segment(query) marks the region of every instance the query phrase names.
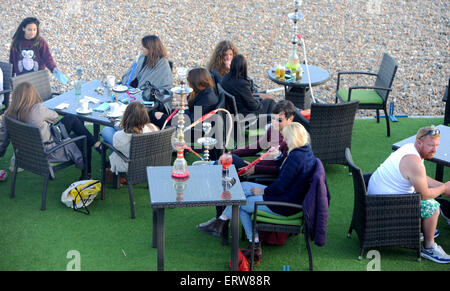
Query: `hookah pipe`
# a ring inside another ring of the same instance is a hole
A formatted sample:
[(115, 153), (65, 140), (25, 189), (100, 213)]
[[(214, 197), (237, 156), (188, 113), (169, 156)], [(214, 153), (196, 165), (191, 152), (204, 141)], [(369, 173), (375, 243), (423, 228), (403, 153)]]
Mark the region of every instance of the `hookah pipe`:
[(279, 149), (280, 146), (279, 145), (275, 148), (272, 148), (270, 149), (248, 165), (244, 167), (240, 170), (237, 172), (238, 176), (242, 175), (245, 172), (250, 168), (255, 165), (261, 160), (274, 150), (277, 149)]
[(229, 147), (228, 146), (228, 143), (231, 135), (232, 125), (232, 118), (230, 112), (227, 110), (222, 108), (218, 108), (204, 115), (196, 121), (184, 129), (184, 133), (185, 132), (191, 128), (202, 122), (210, 117), (214, 115), (219, 111), (223, 111), (226, 113), (231, 125), (227, 132), (226, 139), (225, 148)]
[(297, 38), (301, 40), (303, 48), (304, 55), (304, 59), (306, 67), (308, 77), (308, 81), (311, 94), (312, 101), (315, 103), (316, 103), (316, 100), (315, 100), (311, 84), (309, 68), (306, 55), (306, 49), (304, 40), (299, 33), (298, 35), (297, 33)]

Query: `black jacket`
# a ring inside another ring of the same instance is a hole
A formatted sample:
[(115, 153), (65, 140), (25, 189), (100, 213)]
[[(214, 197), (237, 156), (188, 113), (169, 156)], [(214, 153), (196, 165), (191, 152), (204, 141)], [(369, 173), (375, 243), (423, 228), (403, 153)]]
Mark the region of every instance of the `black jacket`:
[[(191, 123), (197, 119), (215, 109), (219, 102), (219, 98), (216, 93), (213, 87), (209, 87), (199, 92), (199, 93), (195, 98), (192, 103), (188, 104), (189, 109), (185, 110), (185, 114), (188, 115), (191, 120)], [(201, 114), (199, 117), (197, 113), (194, 117), (195, 107), (201, 107)], [(196, 119), (193, 118), (196, 117)]]
[(229, 73), (223, 76), (221, 82), (222, 87), (229, 93), (235, 97), (238, 112), (245, 116), (250, 113), (258, 114), (259, 113), (267, 113), (265, 112), (261, 112), (263, 106), (260, 100), (255, 98), (252, 93), (251, 88), (251, 83), (246, 79), (238, 79), (231, 77)]

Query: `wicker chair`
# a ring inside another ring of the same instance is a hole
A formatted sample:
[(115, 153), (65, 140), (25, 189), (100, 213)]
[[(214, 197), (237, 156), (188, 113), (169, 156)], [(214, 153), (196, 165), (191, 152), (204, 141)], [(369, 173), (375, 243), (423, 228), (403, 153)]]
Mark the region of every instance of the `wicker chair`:
[(50, 83), (50, 79), (49, 72), (47, 69), (20, 75), (12, 78), (13, 88), (16, 88), (20, 83), (27, 82), (31, 83), (36, 89), (39, 94), (44, 101), (53, 98), (54, 95), (59, 95), (59, 93), (52, 92), (52, 89)]
[[(38, 175), (44, 176), (44, 186), (42, 194), (41, 210), (46, 210), (46, 196), (48, 181), (55, 178), (54, 172), (75, 164), (71, 161), (59, 163), (51, 163), (48, 157), (51, 153), (72, 142), (82, 141), (82, 146), (83, 160), (86, 166), (87, 159), (86, 154), (87, 145), (85, 136), (74, 137), (67, 141), (61, 143), (47, 151), (45, 150), (39, 128), (35, 126), (22, 122), (5, 115), (5, 121), (11, 140), (15, 156), (15, 160), (14, 169), (12, 175), (10, 198), (14, 198), (15, 194), (15, 186), (17, 170), (19, 167)], [(83, 178), (87, 176), (87, 167), (84, 167), (82, 174)]]
[(412, 249), (417, 251), (418, 260), (420, 260), (420, 229), (421, 225), (420, 208), (420, 194), (371, 195), (367, 195), (367, 185), (370, 178), (371, 174), (362, 174), (362, 171), (353, 162), (350, 149), (346, 148), (346, 157), (352, 174), (354, 189), (354, 207), (352, 221), (348, 233), (348, 238), (355, 229), (360, 241), (360, 253), (358, 258), (361, 260), (364, 250), (368, 248), (379, 247), (399, 247)]
[(106, 189), (105, 185), (106, 175), (106, 167), (107, 163), (106, 158), (106, 150), (107, 148), (119, 155), (119, 157), (128, 163), (128, 172), (120, 174), (127, 178), (128, 189), (130, 202), (131, 218), (135, 218), (134, 200), (133, 191), (133, 185), (139, 184), (147, 181), (147, 177), (146, 166), (167, 166), (171, 164), (172, 154), (173, 149), (171, 142), (172, 135), (176, 129), (174, 126), (160, 131), (141, 134), (133, 134), (131, 139), (130, 150), (130, 156), (129, 158), (115, 148), (111, 144), (101, 141), (104, 149), (102, 153), (102, 199), (105, 200), (105, 193)]
[[(313, 261), (310, 243), (310, 238), (306, 223), (304, 223), (304, 216), (302, 210), (303, 209), (301, 205), (291, 203), (270, 201), (264, 201), (262, 202), (255, 202), (255, 208), (253, 216), (253, 230), (251, 259), (250, 266), (250, 270), (252, 270), (254, 263), (255, 231), (280, 232), (295, 234), (303, 233), (304, 235), (309, 262), (309, 270), (313, 271)], [(263, 211), (258, 211), (258, 205), (277, 206), (281, 206), (299, 209), (299, 212), (290, 216), (278, 216), (267, 213)], [(245, 237), (243, 233), (242, 237)]]
[[(398, 66), (395, 60), (387, 54), (384, 54), (382, 60), (378, 73), (352, 71), (342, 72), (338, 72), (336, 95), (336, 104), (339, 98), (342, 101), (349, 101), (360, 100), (359, 109), (375, 109), (377, 114), (377, 122), (380, 123), (380, 117), (379, 110), (382, 109), (385, 113), (387, 129), (387, 136), (390, 136), (390, 131), (389, 118), (387, 108), (387, 102), (390, 90), (392, 92), (392, 85)], [(369, 75), (377, 77), (374, 86), (354, 86), (349, 88), (348, 90), (340, 89), (340, 84), (341, 76), (345, 74), (358, 75)]]
[(345, 150), (346, 147), (351, 148), (352, 133), (355, 116), (359, 101), (354, 101), (336, 104), (327, 104), (311, 103), (311, 116), (309, 121), (304, 118), (297, 109), (294, 121), (301, 123), (310, 134), (311, 142), (311, 147), (315, 156), (321, 160), (323, 164), (341, 164), (346, 165)]
[(4, 109), (0, 109), (0, 114), (2, 114), (8, 108), (10, 100), (10, 94), (12, 91), (12, 80), (11, 82), (12, 74), (12, 64), (3, 62), (0, 62), (0, 69), (2, 70), (3, 78), (3, 89), (4, 90), (0, 91), (0, 95), (4, 94), (3, 106), (4, 104)]
[(448, 99), (448, 93), (450, 86), (450, 77), (448, 80), (448, 84), (445, 91), (442, 101), (446, 102), (445, 103), (444, 123), (444, 125), (447, 125), (447, 127), (450, 123), (450, 102)]

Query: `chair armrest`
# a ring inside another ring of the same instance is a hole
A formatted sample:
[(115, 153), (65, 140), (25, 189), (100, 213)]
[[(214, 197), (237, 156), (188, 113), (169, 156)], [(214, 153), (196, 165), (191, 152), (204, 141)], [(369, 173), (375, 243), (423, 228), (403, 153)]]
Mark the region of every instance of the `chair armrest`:
[(352, 71), (344, 71), (342, 72), (338, 72), (337, 81), (336, 91), (339, 90), (339, 86), (341, 81), (341, 75), (364, 75), (375, 76), (379, 76), (377, 75), (379, 74), (370, 72)]
[[(128, 157), (127, 157), (121, 152), (115, 148), (114, 147), (114, 146), (104, 141), (101, 141), (102, 146), (105, 147), (109, 148), (110, 150), (114, 152), (124, 161), (128, 163), (131, 161)], [(105, 151), (106, 149), (104, 148), (103, 150)]]
[[(401, 208), (406, 208), (417, 207), (418, 213), (420, 217), (420, 205), (421, 195), (418, 193), (414, 193), (412, 194), (397, 194), (375, 195), (366, 195), (366, 201), (367, 205), (372, 209), (378, 209), (382, 212), (386, 212), (391, 208), (394, 213), (398, 212), (398, 216), (401, 216)], [(410, 212), (410, 210), (407, 211)]]
[(12, 90), (10, 89), (6, 90), (4, 90), (0, 91), (0, 94), (6, 94), (12, 92)]
[(390, 88), (381, 87), (371, 86), (354, 86), (349, 88), (348, 101), (349, 103), (351, 99), (351, 94), (352, 90), (361, 89), (365, 89), (380, 90), (391, 91), (394, 89)]
[(277, 178), (275, 175), (265, 174), (254, 174), (246, 177), (246, 181), (252, 181), (256, 183), (264, 184), (266, 183), (270, 183), (274, 182)]
[(79, 140), (86, 139), (86, 136), (84, 135), (76, 137), (72, 138), (71, 138), (63, 142), (56, 145), (56, 146), (51, 148), (50, 150), (46, 151), (47, 155), (69, 144), (75, 142)]
[(258, 206), (262, 205), (271, 206), (280, 206), (294, 208), (299, 209), (301, 212), (303, 209), (302, 205), (292, 203), (275, 201), (261, 201), (259, 202), (255, 202), (254, 209), (254, 220), (256, 220), (256, 215)]

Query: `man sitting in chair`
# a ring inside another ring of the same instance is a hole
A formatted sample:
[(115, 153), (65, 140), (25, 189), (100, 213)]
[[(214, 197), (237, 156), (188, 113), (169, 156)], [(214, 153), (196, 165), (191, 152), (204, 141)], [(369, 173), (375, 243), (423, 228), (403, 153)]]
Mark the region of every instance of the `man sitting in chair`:
[(406, 144), (401, 147), (390, 155), (377, 169), (372, 175), (369, 181), (368, 190), (368, 195), (387, 194), (410, 193), (418, 192), (421, 196), (421, 206), (422, 230), (424, 233), (424, 244), (421, 250), (421, 256), (438, 263), (450, 263), (450, 258), (441, 247), (434, 242), (434, 238), (439, 215), (439, 203), (434, 199), (444, 194), (450, 198), (450, 182), (442, 183), (427, 176), (424, 164), (422, 159), (431, 159), (435, 154), (440, 143), (440, 131), (433, 126), (428, 126), (419, 129), (416, 135), (415, 143)]

